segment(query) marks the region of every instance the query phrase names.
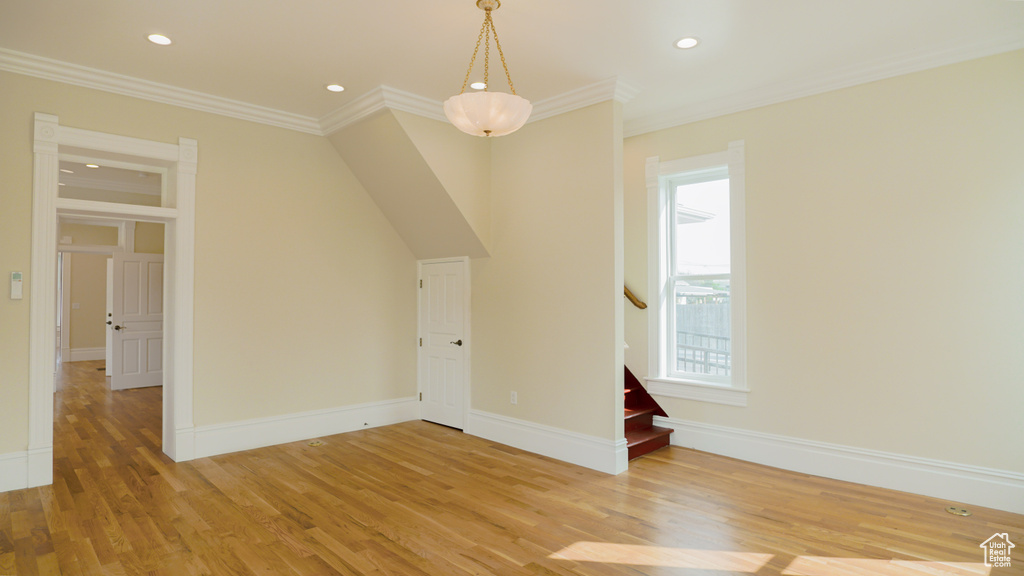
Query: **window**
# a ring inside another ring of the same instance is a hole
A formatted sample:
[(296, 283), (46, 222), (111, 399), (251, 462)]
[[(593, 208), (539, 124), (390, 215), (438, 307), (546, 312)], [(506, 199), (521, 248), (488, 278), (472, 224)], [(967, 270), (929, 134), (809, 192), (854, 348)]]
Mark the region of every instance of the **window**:
[(649, 389), (654, 394), (742, 406), (746, 405), (745, 352), (745, 306), (744, 153), (743, 142), (733, 142), (725, 152), (661, 163), (658, 158), (648, 158), (647, 171), (649, 196), (650, 264), (650, 285), (657, 287), (658, 293), (648, 298), (652, 303), (650, 349), (651, 359)]

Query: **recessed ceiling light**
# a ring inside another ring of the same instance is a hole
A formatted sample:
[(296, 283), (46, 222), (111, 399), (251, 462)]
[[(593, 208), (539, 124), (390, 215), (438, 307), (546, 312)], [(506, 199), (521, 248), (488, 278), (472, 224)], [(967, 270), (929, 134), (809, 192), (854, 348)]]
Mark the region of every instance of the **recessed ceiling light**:
[(688, 49), (692, 48), (696, 46), (700, 43), (699, 39), (695, 37), (685, 37), (676, 41), (674, 45), (678, 48), (683, 49)]
[(60, 172), (65, 173), (71, 174), (75, 173), (71, 170), (67, 169), (60, 169)]
[(151, 34), (147, 37), (150, 42), (155, 44), (162, 45), (169, 45), (173, 42), (169, 38), (163, 35), (159, 34)]
[(86, 164), (85, 166), (89, 168), (99, 168), (99, 166), (95, 164)]
[(477, 81), (479, 82), (474, 82), (469, 86), (472, 88), (476, 90), (481, 90), (486, 89), (487, 85), (486, 83)]
[(344, 87), (340, 85), (336, 84), (330, 84), (326, 86), (326, 90), (333, 92), (340, 92), (344, 91)]
[(66, 186), (66, 184), (62, 182), (59, 182), (58, 185), (61, 186)]

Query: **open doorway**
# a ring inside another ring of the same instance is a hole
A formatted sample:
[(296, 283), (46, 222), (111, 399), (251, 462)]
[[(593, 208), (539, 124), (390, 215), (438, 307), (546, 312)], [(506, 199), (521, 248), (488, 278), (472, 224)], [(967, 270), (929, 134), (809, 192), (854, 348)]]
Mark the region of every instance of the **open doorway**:
[[(109, 389), (115, 390), (162, 385), (163, 351), (163, 295), (164, 225), (159, 223), (73, 217), (60, 217), (59, 222), (58, 337), (60, 341), (58, 365), (71, 362), (103, 361), (101, 368)], [(66, 377), (55, 380), (55, 389), (68, 382)]]
[[(192, 381), (195, 176), (199, 149), (195, 140), (179, 138), (176, 145), (61, 126), (57, 116), (35, 113), (31, 284), (28, 417), (29, 431), (26, 487), (46, 485), (53, 480), (54, 380), (56, 353), (58, 242), (58, 218), (69, 217), (163, 223), (165, 260), (162, 282), (164, 287), (162, 361), (163, 365), (161, 450), (175, 461), (191, 460), (195, 454)], [(144, 172), (160, 172), (163, 176), (160, 195), (154, 205), (77, 198), (59, 194), (60, 160), (82, 161)]]

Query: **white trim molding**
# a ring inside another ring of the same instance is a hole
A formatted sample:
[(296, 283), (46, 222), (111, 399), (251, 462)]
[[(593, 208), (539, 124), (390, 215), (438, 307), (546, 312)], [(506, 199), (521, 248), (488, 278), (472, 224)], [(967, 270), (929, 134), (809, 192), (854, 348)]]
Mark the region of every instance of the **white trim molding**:
[(472, 435), (559, 460), (610, 474), (620, 474), (628, 468), (628, 455), (626, 439), (614, 440), (601, 438), (478, 410), (471, 410), (464, 432)]
[(46, 485), (51, 483), (53, 461), (53, 454), (52, 447), (42, 447), (24, 451), (0, 454), (0, 492), (22, 489)]
[(758, 88), (723, 98), (700, 102), (670, 110), (624, 121), (623, 133), (626, 138), (730, 114), (899, 76), (1024, 48), (1024, 38), (1020, 32), (1012, 32), (999, 36), (992, 36), (970, 44), (955, 44), (945, 48), (890, 55), (884, 58), (816, 75)]
[(441, 102), (383, 85), (359, 97), (342, 107), (324, 116), (319, 123), (322, 135), (329, 135), (348, 126), (387, 110), (397, 110), (436, 120), (447, 122)]
[(749, 389), (722, 385), (717, 385), (666, 378), (645, 378), (648, 392), (653, 396), (659, 396), (676, 398), (741, 407), (747, 406), (747, 395), (750, 391)]
[[(440, 121), (447, 122), (442, 102), (386, 86), (379, 87), (359, 97), (348, 104), (324, 116), (320, 121), (321, 132), (325, 135), (329, 135), (350, 125), (387, 110), (397, 110)], [(639, 90), (618, 78), (611, 78), (536, 102), (528, 122), (534, 122), (606, 101), (612, 100), (625, 103), (637, 95)]]
[[(0, 70), (6, 71), (146, 100), (321, 136), (327, 136), (347, 126), (386, 110), (399, 110), (427, 118), (447, 122), (441, 101), (382, 85), (362, 95), (319, 119), (159, 83), (7, 49), (0, 47)], [(530, 123), (608, 100), (626, 103), (639, 93), (638, 89), (617, 78), (610, 78), (535, 103)]]
[[(746, 366), (747, 352), (746, 323), (746, 230), (745, 141), (739, 140), (729, 143), (727, 150), (663, 162), (659, 157), (648, 157), (645, 162), (645, 178), (647, 193), (648, 254), (648, 371), (651, 394), (743, 407), (747, 405), (746, 396), (748, 392)], [(730, 377), (704, 377), (697, 375), (673, 373), (670, 357), (672, 353), (666, 351), (674, 340), (672, 331), (674, 308), (669, 248), (676, 221), (676, 209), (672, 205), (672, 178), (687, 173), (705, 174), (727, 166), (730, 200), (731, 288), (731, 345), (732, 367)]]
[(0, 48), (0, 70), (7, 71), (64, 83), (220, 115), (317, 135), (321, 135), (318, 121), (313, 118), (155, 82), (6, 49)]
[(194, 436), (195, 448), (195, 457), (199, 458), (334, 435), (372, 427), (384, 426), (419, 419), (419, 403), (415, 397), (390, 400), (248, 420), (196, 427)]
[[(57, 223), (59, 217), (72, 216), (98, 221), (135, 220), (165, 222), (165, 299), (163, 401), (163, 451), (175, 461), (189, 460), (194, 443), (179, 444), (181, 438), (189, 439), (194, 426), (192, 410), (193, 397), (194, 227), (195, 179), (199, 150), (195, 140), (180, 137), (176, 145), (61, 126), (56, 116), (36, 112), (33, 145), (33, 196), (30, 281), (28, 443), (27, 450), (29, 487), (52, 483), (52, 467), (56, 306)], [(161, 207), (153, 207), (71, 200), (58, 197), (59, 156), (67, 154), (84, 155), (98, 160), (116, 159), (165, 170), (171, 183), (165, 189)], [(122, 234), (119, 230), (119, 245), (130, 242), (126, 225)]]
[(22, 451), (4, 454), (0, 454), (0, 492), (22, 489), (29, 487), (29, 460), (27, 452)]
[(1024, 474), (1013, 472), (834, 444), (671, 418), (655, 417), (655, 424), (673, 428), (672, 444), (770, 466), (818, 476), (923, 495), (955, 502), (988, 507), (1024, 515)]
[[(319, 119), (141, 79), (6, 49), (0, 47), (0, 70), (133, 97), (316, 135), (324, 136), (385, 108), (398, 109), (429, 118), (445, 121), (442, 102), (382, 85)], [(626, 138), (720, 116), (773, 104), (1022, 48), (1024, 43), (1019, 34), (1010, 33), (1002, 36), (987, 38), (973, 44), (909, 54), (905, 53), (812, 77), (755, 89), (727, 98), (701, 102), (624, 121), (623, 131)], [(532, 122), (610, 99), (626, 103), (641, 91), (613, 78), (573, 90), (535, 103)]]
[(641, 91), (633, 86), (616, 77), (613, 77), (549, 98), (534, 103), (533, 111), (527, 123), (541, 120), (610, 100), (626, 103), (636, 96)]

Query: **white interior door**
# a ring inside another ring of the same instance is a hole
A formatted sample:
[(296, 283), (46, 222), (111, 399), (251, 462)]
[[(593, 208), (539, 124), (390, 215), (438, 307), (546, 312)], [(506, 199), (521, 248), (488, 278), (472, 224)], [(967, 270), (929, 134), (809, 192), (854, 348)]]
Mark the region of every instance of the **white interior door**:
[(153, 254), (115, 253), (113, 259), (113, 317), (111, 389), (115, 390), (162, 385), (163, 311), (163, 255)]
[(106, 306), (105, 325), (106, 329), (105, 350), (105, 376), (109, 377), (112, 375), (113, 355), (113, 303), (114, 299), (113, 294), (113, 259), (109, 257), (106, 261)]
[(465, 354), (468, 337), (465, 322), (465, 295), (466, 265), (461, 261), (450, 262), (424, 263), (421, 268), (420, 313), (421, 344), (419, 358), (419, 385), (421, 392), (421, 419), (460, 429), (464, 427), (464, 416)]

